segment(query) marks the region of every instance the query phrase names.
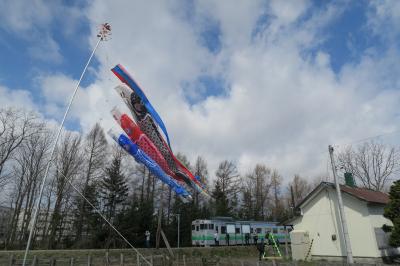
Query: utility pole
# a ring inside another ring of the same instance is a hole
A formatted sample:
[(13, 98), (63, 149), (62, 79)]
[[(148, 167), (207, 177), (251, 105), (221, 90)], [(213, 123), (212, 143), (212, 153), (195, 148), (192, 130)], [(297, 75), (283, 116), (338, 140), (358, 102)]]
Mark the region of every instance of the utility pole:
[(160, 200), (158, 212), (158, 222), (156, 236), (156, 249), (159, 249), (160, 238), (161, 234), (161, 227), (162, 217), (163, 209), (164, 205), (163, 200), (164, 183), (162, 183), (161, 190)]
[(338, 200), (339, 210), (339, 216), (345, 244), (346, 248), (347, 257), (347, 261), (350, 265), (354, 263), (353, 257), (350, 240), (347, 225), (342, 198), (341, 193), (339, 182), (337, 176), (336, 167), (333, 154), (334, 150), (332, 146), (330, 144), (329, 147), (328, 146), (331, 162), (333, 175), (335, 183)]
[(178, 243), (177, 245), (179, 249), (180, 247), (180, 215), (178, 212), (177, 217), (178, 227), (178, 231), (177, 235), (178, 233), (178, 238), (177, 243)]

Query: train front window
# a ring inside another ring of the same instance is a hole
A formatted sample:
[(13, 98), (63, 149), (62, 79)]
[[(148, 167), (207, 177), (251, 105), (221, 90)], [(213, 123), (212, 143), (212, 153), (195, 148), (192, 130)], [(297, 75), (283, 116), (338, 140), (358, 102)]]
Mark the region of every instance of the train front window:
[(204, 230), (205, 228), (205, 224), (200, 224), (200, 230)]
[(192, 225), (192, 231), (196, 230), (195, 229), (195, 225)]
[(196, 231), (199, 231), (199, 226), (196, 226)]
[(240, 228), (235, 228), (235, 232), (236, 234), (240, 234)]
[(209, 229), (212, 230), (214, 229), (214, 224), (209, 224)]

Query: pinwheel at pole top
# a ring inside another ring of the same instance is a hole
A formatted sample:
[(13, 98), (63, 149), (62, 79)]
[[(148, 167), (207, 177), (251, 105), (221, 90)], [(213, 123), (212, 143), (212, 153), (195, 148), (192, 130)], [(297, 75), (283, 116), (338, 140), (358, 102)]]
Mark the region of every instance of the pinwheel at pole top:
[[(196, 191), (208, 198), (209, 196), (199, 178), (192, 173), (172, 152), (170, 140), (167, 129), (161, 117), (157, 112), (137, 82), (133, 79), (122, 65), (118, 64), (111, 70), (115, 75), (123, 84), (117, 85), (115, 90), (131, 112), (132, 118), (127, 114), (122, 112), (115, 106), (111, 112), (112, 115), (125, 134), (121, 132), (119, 133), (112, 129), (107, 133), (115, 140), (118, 145), (134, 158), (137, 162), (146, 166), (151, 173), (172, 189), (183, 202), (188, 202), (192, 200), (190, 190)], [(107, 24), (105, 28), (107, 31)]]

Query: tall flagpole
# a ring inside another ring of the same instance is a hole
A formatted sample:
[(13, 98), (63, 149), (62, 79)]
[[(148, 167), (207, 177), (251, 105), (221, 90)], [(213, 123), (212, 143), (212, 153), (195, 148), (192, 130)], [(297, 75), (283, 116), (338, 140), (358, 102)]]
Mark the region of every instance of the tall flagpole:
[(97, 36), (99, 38), (86, 64), (78, 82), (71, 97), (68, 105), (57, 133), (50, 155), (50, 159), (47, 165), (45, 173), (43, 178), (41, 184), (39, 195), (35, 209), (34, 215), (31, 220), (31, 224), (29, 236), (24, 256), (23, 262), (23, 266), (25, 266), (27, 258), (31, 244), (33, 235), (34, 233), (41, 202), (42, 196), (49, 171), (55, 150), (57, 146), (58, 141), (62, 131), (62, 129), (69, 111), (84, 75), (101, 41), (107, 40), (107, 38), (110, 34), (111, 28), (108, 23), (101, 24), (101, 28)]

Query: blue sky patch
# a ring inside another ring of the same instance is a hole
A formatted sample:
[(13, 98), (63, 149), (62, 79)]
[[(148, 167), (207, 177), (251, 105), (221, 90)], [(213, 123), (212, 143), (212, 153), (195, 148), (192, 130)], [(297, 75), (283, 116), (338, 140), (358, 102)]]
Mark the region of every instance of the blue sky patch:
[(357, 63), (361, 58), (367, 49), (371, 47), (378, 51), (382, 51), (384, 48), (382, 43), (377, 36), (373, 36), (366, 25), (367, 19), (366, 15), (368, 7), (366, 1), (352, 1), (354, 2), (349, 2), (340, 17), (336, 18), (335, 21), (323, 29), (325, 40), (319, 49), (329, 54), (332, 69), (336, 73), (340, 72), (341, 68), (348, 63)]
[(186, 82), (182, 83), (183, 92), (185, 97), (190, 105), (194, 105), (205, 100), (209, 97), (222, 97), (226, 96), (227, 90), (226, 91), (227, 86), (226, 82), (223, 78), (216, 76), (206, 75), (202, 75), (192, 82)]

